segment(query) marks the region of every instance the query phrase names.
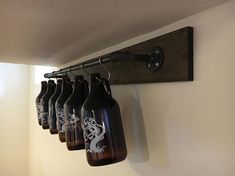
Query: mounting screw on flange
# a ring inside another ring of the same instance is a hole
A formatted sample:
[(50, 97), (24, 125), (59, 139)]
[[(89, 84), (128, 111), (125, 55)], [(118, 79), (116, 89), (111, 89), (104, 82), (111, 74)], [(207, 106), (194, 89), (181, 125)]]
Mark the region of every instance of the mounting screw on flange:
[(164, 58), (164, 55), (162, 49), (160, 47), (156, 47), (151, 51), (149, 52), (150, 58), (150, 59), (147, 64), (147, 68), (151, 71), (156, 71), (162, 66)]

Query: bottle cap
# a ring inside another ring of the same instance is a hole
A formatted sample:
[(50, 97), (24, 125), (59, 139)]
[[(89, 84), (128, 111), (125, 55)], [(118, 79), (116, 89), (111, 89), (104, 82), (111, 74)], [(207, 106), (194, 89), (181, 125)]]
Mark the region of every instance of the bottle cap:
[(54, 84), (55, 83), (54, 80), (50, 80), (49, 79), (48, 84)]
[(42, 86), (43, 85), (46, 85), (48, 83), (45, 81), (41, 81)]

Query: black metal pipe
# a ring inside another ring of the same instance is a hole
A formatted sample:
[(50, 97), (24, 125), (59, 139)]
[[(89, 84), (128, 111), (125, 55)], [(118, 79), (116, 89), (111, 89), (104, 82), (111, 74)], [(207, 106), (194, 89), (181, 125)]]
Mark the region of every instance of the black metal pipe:
[(150, 55), (132, 54), (128, 52), (118, 52), (99, 58), (89, 60), (72, 66), (63, 68), (57, 71), (56, 71), (49, 73), (44, 74), (44, 77), (47, 78), (56, 78), (64, 76), (67, 73), (71, 71), (73, 71), (90, 67), (101, 64), (100, 63), (101, 61), (102, 65), (104, 63), (112, 62), (123, 61), (133, 59), (139, 61), (146, 61), (146, 62), (150, 59)]
[(148, 54), (135, 54), (128, 52), (114, 52), (108, 55), (86, 61), (72, 66), (63, 68), (57, 71), (56, 71), (49, 73), (44, 74), (44, 77), (47, 78), (55, 78), (62, 77), (68, 73), (68, 72), (86, 68), (105, 63), (112, 62), (124, 61), (133, 60), (144, 62), (146, 62), (147, 68), (152, 71), (155, 71), (159, 69), (162, 63), (163, 57), (163, 55), (161, 50), (158, 46), (155, 51)]

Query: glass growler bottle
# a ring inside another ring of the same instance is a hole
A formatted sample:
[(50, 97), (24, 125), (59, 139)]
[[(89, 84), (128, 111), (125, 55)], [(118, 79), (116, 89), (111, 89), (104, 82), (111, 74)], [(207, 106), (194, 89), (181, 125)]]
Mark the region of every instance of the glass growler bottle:
[(50, 131), (51, 134), (58, 134), (57, 126), (56, 121), (57, 120), (56, 117), (55, 107), (55, 103), (59, 96), (61, 92), (62, 82), (62, 80), (57, 80), (57, 83), (56, 88), (54, 93), (49, 100), (49, 114), (48, 119)]
[(62, 81), (62, 88), (61, 93), (57, 100), (56, 101), (55, 105), (57, 121), (57, 129), (59, 134), (59, 138), (61, 142), (65, 142), (66, 141), (65, 134), (65, 124), (64, 109), (64, 105), (67, 100), (71, 94), (73, 90), (72, 85), (72, 83), (68, 77), (64, 77)]
[(97, 166), (110, 164), (118, 162), (123, 160), (126, 158), (127, 154), (126, 144), (124, 134), (119, 106), (117, 102), (112, 98), (111, 92), (108, 81), (100, 76), (101, 75), (97, 73), (95, 73), (90, 75), (90, 90), (87, 98), (82, 108), (82, 127), (84, 131), (84, 135), (85, 145), (88, 163), (92, 166)]
[(55, 90), (56, 85), (53, 80), (49, 80), (48, 83), (47, 90), (46, 92), (42, 97), (40, 101), (40, 114), (42, 126), (43, 129), (49, 129), (48, 116), (49, 112), (48, 105), (50, 97), (52, 96)]
[(75, 150), (84, 149), (85, 147), (84, 142), (83, 131), (81, 127), (81, 108), (87, 96), (88, 92), (88, 84), (86, 80), (84, 80), (82, 76), (79, 75), (75, 77), (74, 87), (73, 92), (66, 102), (64, 106), (65, 112), (65, 120), (66, 128), (65, 132), (66, 136), (66, 142), (68, 150)]
[(41, 81), (41, 90), (37, 97), (36, 98), (36, 108), (38, 120), (39, 125), (41, 125), (40, 109), (40, 100), (42, 96), (46, 93), (47, 87), (47, 82), (45, 81)]

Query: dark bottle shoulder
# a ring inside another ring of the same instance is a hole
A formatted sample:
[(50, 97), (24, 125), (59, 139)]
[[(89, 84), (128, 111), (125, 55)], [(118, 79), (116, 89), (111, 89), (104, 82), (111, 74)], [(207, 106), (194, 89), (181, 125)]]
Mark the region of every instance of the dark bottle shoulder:
[(55, 102), (58, 98), (60, 94), (60, 92), (56, 92), (51, 96), (50, 100), (53, 102)]
[(114, 100), (111, 96), (107, 96), (101, 99), (90, 97), (88, 95), (88, 97), (83, 105), (84, 110), (92, 110), (97, 109), (108, 108), (119, 107), (119, 106), (115, 99)]
[(35, 103), (39, 103), (41, 98), (40, 97), (36, 97), (35, 101), (37, 102)]
[(61, 104), (64, 104), (68, 99), (71, 94), (72, 91), (67, 91), (69, 92), (62, 92), (56, 101), (57, 102)]
[(71, 98), (70, 96), (66, 102), (66, 105), (75, 106), (83, 106), (81, 105), (85, 102), (81, 100), (81, 98), (73, 96)]
[(66, 102), (67, 98), (65, 97), (59, 97), (56, 101), (57, 104), (61, 104), (62, 105)]
[(48, 101), (52, 95), (53, 93), (53, 91), (48, 91), (50, 92), (46, 92), (46, 94), (45, 94), (41, 97), (40, 101)]

